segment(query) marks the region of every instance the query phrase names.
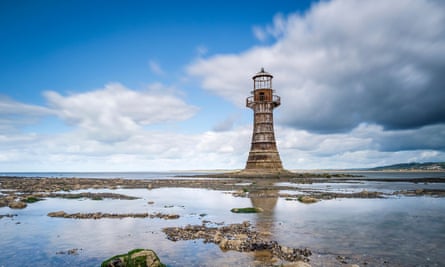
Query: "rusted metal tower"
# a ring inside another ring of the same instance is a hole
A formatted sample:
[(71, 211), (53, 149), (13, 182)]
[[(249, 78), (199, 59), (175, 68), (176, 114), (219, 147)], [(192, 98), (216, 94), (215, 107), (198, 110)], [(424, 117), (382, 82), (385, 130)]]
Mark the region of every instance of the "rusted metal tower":
[(283, 170), (282, 163), (277, 149), (274, 132), (273, 121), (273, 109), (280, 105), (280, 97), (273, 94), (272, 83), (273, 76), (262, 68), (261, 71), (256, 74), (252, 77), (254, 84), (253, 88), (252, 95), (246, 99), (246, 106), (254, 110), (254, 124), (252, 138), (251, 147), (245, 169), (245, 171), (256, 170), (264, 172), (279, 172)]

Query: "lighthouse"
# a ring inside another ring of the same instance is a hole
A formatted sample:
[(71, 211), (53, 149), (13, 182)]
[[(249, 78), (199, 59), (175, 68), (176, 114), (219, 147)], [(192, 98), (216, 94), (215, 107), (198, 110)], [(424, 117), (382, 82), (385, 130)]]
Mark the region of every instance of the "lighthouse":
[(282, 163), (280, 157), (276, 144), (274, 132), (273, 117), (273, 110), (281, 104), (279, 95), (274, 95), (272, 84), (273, 76), (262, 68), (260, 72), (256, 73), (252, 78), (253, 80), (253, 89), (250, 96), (246, 99), (246, 106), (252, 109), (254, 113), (253, 131), (252, 136), (251, 147), (245, 169), (245, 171), (278, 172), (283, 171)]

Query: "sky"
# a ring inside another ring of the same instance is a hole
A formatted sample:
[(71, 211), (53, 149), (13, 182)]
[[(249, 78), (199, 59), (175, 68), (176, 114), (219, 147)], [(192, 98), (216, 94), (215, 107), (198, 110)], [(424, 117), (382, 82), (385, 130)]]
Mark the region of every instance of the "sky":
[(147, 171), (237, 169), (244, 168), (250, 147), (253, 119), (252, 111), (244, 106), (252, 88), (252, 76), (263, 67), (274, 76), (273, 88), (281, 98), (281, 106), (274, 110), (276, 142), (285, 168), (295, 170), (362, 168), (406, 162), (445, 161), (445, 2), (436, 0), (400, 0), (262, 1), (234, 1), (230, 0), (200, 1), (118, 1), (80, 0), (54, 1), (0, 0), (0, 172), (39, 171)]

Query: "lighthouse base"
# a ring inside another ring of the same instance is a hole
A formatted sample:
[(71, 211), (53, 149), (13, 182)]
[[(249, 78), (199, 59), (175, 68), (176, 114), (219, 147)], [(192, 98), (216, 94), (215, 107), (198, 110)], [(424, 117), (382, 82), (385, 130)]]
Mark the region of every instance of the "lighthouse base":
[(254, 150), (249, 152), (249, 156), (246, 165), (245, 170), (255, 170), (269, 172), (278, 172), (283, 170), (282, 164), (280, 158), (278, 151), (274, 150), (269, 150), (271, 151), (266, 150), (256, 151)]

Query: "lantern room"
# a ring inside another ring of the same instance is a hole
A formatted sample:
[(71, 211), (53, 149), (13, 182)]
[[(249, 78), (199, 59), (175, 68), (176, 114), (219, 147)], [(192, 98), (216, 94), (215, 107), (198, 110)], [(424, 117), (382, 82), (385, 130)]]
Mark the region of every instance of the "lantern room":
[(251, 92), (252, 96), (248, 97), (246, 100), (246, 106), (252, 108), (255, 103), (267, 102), (271, 102), (275, 107), (280, 105), (280, 97), (272, 94), (275, 92), (272, 88), (272, 83), (273, 75), (265, 71), (264, 68), (261, 68), (260, 72), (257, 73), (252, 77), (253, 81), (253, 89)]

